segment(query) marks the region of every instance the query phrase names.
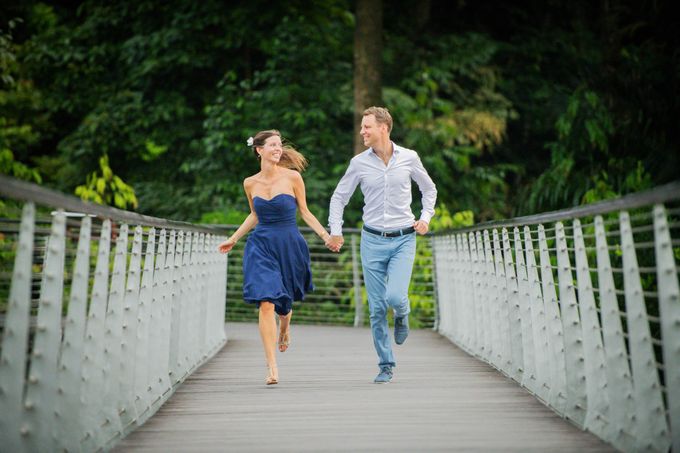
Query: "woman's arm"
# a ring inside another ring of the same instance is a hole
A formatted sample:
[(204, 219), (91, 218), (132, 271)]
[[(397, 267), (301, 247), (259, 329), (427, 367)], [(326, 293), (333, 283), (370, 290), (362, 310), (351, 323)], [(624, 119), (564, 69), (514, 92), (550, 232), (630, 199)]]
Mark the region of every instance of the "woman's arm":
[(330, 235), (308, 208), (306, 201), (306, 194), (304, 182), (302, 177), (299, 172), (294, 172), (292, 177), (293, 179), (293, 189), (297, 202), (301, 217), (306, 224), (327, 244), (330, 239)]
[(226, 253), (230, 251), (238, 241), (254, 227), (259, 221), (253, 207), (252, 197), (250, 191), (250, 185), (247, 178), (244, 182), (244, 187), (251, 211), (250, 213), (237, 230), (232, 235), (232, 236), (218, 245), (218, 250), (222, 253)]

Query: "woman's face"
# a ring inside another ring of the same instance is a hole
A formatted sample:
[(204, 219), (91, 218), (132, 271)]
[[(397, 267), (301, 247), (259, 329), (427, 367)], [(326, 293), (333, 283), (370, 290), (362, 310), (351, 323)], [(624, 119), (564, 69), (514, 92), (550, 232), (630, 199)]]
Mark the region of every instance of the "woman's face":
[(269, 161), (275, 164), (279, 162), (282, 154), (282, 142), (280, 136), (274, 135), (266, 139), (264, 144), (262, 147), (258, 147), (257, 149), (261, 157), (262, 161)]

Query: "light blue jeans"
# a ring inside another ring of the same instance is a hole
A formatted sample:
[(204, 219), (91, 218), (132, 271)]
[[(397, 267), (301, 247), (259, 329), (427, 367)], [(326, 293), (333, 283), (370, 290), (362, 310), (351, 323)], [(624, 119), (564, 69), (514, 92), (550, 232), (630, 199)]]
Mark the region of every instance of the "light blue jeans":
[(367, 291), (370, 316), (370, 321), (375, 348), (379, 358), (379, 366), (396, 366), (388, 330), (387, 312), (389, 308), (393, 308), (395, 317), (401, 317), (407, 315), (410, 311), (408, 291), (415, 255), (416, 245), (415, 233), (397, 237), (382, 237), (362, 230), (361, 243), (361, 256), (365, 286)]

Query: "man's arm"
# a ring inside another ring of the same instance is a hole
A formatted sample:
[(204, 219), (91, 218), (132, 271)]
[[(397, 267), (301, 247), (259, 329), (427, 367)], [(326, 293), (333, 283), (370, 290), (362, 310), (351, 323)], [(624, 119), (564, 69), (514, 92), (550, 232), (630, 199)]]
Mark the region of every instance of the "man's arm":
[(422, 195), (422, 210), (420, 218), (415, 224), (414, 227), (419, 234), (426, 234), (429, 228), (429, 223), (435, 212), (434, 209), (436, 201), (437, 193), (436, 187), (423, 165), (419, 157), (417, 155), (413, 167), (412, 178), (417, 184)]
[(338, 251), (344, 242), (342, 235), (343, 214), (345, 206), (347, 205), (359, 182), (359, 176), (356, 165), (355, 160), (352, 159), (345, 173), (338, 184), (331, 198), (329, 209), (329, 224), (331, 232), (331, 246), (328, 247), (334, 251)]

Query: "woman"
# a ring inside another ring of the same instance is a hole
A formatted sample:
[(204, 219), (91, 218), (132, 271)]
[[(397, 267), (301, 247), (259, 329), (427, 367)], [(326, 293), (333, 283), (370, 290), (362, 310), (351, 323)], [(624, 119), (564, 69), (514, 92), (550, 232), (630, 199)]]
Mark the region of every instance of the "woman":
[(283, 145), (280, 133), (275, 130), (257, 132), (254, 138), (249, 138), (247, 144), (252, 147), (256, 157), (260, 160), (260, 172), (245, 179), (243, 184), (251, 212), (234, 234), (218, 246), (220, 252), (228, 253), (240, 238), (257, 225), (254, 231), (249, 235), (245, 248), (243, 260), (244, 283), (243, 287), (244, 301), (257, 304), (259, 311), (259, 329), (264, 348), (268, 371), (265, 383), (269, 385), (278, 383), (278, 372), (275, 353), (277, 338), (275, 312), (279, 317), (278, 343), (280, 352), (285, 352), (290, 344), (290, 326), (293, 300), (302, 300), (306, 292), (313, 290), (308, 246), (296, 226), (296, 206), (307, 225), (328, 245), (330, 236), (307, 207), (304, 182), (300, 173), (308, 164), (303, 155), (291, 147)]

